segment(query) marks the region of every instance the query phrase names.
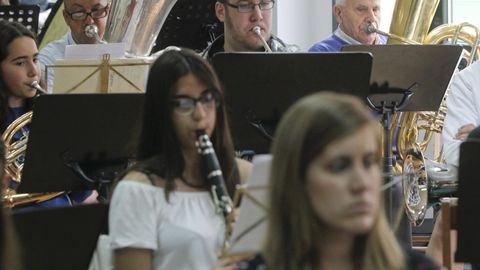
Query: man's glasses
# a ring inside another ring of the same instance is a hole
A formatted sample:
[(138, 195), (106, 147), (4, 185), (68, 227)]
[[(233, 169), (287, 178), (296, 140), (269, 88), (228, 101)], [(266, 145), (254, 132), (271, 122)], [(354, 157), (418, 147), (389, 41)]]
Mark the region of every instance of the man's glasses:
[(247, 3), (233, 4), (226, 2), (224, 4), (230, 7), (235, 8), (240, 12), (243, 13), (248, 13), (254, 11), (256, 6), (258, 6), (260, 10), (268, 10), (272, 9), (274, 5), (274, 1), (263, 1), (258, 4), (251, 3)]
[(201, 103), (204, 108), (210, 110), (216, 108), (219, 104), (217, 96), (215, 92), (208, 90), (203, 93), (196, 99), (188, 96), (175, 96), (172, 101), (173, 102), (174, 110), (177, 114), (187, 116), (192, 114), (195, 110), (196, 105), (198, 102)]
[(105, 6), (106, 7), (94, 9), (89, 12), (84, 11), (80, 11), (70, 12), (66, 11), (66, 12), (72, 19), (77, 21), (81, 21), (85, 20), (89, 15), (93, 19), (98, 19), (106, 17), (108, 12), (109, 5)]

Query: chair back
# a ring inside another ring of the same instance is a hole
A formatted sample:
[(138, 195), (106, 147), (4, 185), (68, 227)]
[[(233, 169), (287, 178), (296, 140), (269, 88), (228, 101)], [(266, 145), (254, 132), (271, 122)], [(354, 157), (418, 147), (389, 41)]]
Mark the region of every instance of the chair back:
[(442, 226), (442, 241), (443, 243), (442, 250), (443, 266), (448, 269), (452, 269), (453, 263), (453, 255), (456, 248), (456, 238), (452, 239), (451, 230), (457, 230), (457, 216), (458, 198), (440, 198), (441, 204)]

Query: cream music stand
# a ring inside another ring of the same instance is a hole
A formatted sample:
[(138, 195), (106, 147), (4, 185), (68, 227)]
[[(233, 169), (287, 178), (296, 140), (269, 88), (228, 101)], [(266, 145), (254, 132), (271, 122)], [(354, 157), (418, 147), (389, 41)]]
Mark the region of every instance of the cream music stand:
[[(134, 58), (110, 59), (110, 55), (106, 54), (99, 60), (94, 59), (84, 60), (58, 60), (55, 65), (46, 65), (45, 82), (48, 82), (49, 69), (53, 68), (55, 73), (53, 88), (53, 93), (110, 93), (145, 92), (147, 78), (149, 69), (152, 62), (152, 59)], [(47, 84), (47, 91), (50, 91)]]
[(233, 201), (237, 202), (238, 198), (242, 197), (241, 205), (238, 210), (238, 214), (228, 246), (223, 252), (225, 256), (241, 256), (254, 254), (260, 251), (264, 236), (266, 232), (266, 226), (268, 207), (268, 189), (271, 155), (256, 155), (253, 160), (254, 167), (246, 184), (238, 188)]

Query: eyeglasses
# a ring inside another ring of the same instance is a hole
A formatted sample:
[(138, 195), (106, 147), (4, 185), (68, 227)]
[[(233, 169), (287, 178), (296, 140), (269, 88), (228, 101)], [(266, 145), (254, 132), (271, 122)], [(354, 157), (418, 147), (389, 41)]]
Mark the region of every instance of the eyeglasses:
[(188, 96), (178, 96), (174, 97), (172, 101), (174, 108), (174, 110), (177, 114), (185, 116), (191, 115), (195, 110), (197, 102), (200, 102), (204, 108), (210, 110), (215, 108), (219, 106), (218, 98), (218, 94), (210, 90), (208, 90), (203, 93), (196, 99)]
[(109, 5), (105, 6), (106, 7), (91, 10), (90, 12), (82, 11), (71, 12), (71, 13), (67, 11), (66, 12), (72, 19), (78, 21), (82, 21), (86, 19), (89, 15), (92, 19), (98, 19), (106, 17), (108, 12)]
[(233, 8), (236, 8), (239, 12), (244, 13), (248, 13), (254, 11), (255, 7), (258, 6), (260, 10), (269, 10), (273, 8), (275, 2), (273, 1), (263, 1), (258, 4), (250, 3), (233, 4), (226, 2), (223, 4)]

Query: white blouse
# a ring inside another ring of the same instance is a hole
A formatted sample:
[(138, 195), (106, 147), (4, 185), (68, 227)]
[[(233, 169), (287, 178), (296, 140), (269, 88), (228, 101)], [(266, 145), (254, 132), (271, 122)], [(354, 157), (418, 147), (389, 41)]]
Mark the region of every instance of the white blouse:
[(123, 180), (116, 187), (111, 200), (109, 216), (109, 231), (112, 249), (131, 248), (141, 248), (153, 250), (152, 269), (158, 270), (183, 269), (212, 269), (217, 260), (217, 253), (223, 244), (225, 225), (222, 216), (216, 213), (213, 201), (208, 192), (184, 192), (174, 191), (170, 193), (169, 202), (166, 201), (165, 193), (163, 188), (133, 181)]

